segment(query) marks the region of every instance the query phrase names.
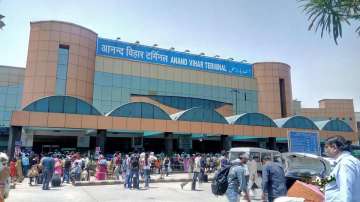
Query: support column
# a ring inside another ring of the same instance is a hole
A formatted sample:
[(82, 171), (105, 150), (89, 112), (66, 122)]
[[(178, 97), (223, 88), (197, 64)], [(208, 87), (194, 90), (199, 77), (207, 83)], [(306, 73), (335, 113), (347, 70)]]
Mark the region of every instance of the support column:
[(173, 150), (173, 144), (172, 133), (168, 132), (166, 132), (164, 133), (165, 143), (165, 152), (166, 154), (170, 154)]
[(274, 137), (269, 137), (268, 140), (268, 149), (273, 150), (277, 150), (276, 143), (276, 138)]
[(104, 153), (105, 149), (106, 134), (106, 130), (97, 130), (96, 141), (96, 147), (100, 147), (101, 154), (102, 153)]
[(232, 146), (232, 142), (231, 137), (230, 137), (226, 135), (221, 135), (221, 140), (222, 150), (228, 151), (230, 150)]
[(14, 157), (15, 148), (16, 144), (21, 143), (21, 137), (22, 127), (20, 126), (10, 126), (9, 134), (9, 138), (8, 145), (7, 153), (10, 159), (13, 157)]
[(190, 153), (192, 149), (192, 135), (186, 134), (182, 134), (180, 135), (179, 136), (178, 141), (179, 149), (187, 153)]

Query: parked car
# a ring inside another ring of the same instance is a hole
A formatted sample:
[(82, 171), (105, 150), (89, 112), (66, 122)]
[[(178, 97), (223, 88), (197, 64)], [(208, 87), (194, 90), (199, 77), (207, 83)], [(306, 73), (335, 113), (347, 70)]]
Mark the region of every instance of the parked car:
[(323, 157), (311, 154), (303, 153), (297, 153), (290, 152), (286, 153), (282, 153), (282, 158), (283, 160), (286, 179), (287, 188), (290, 188), (295, 181), (300, 179), (311, 178), (316, 176), (323, 177), (328, 176), (330, 173), (332, 168), (330, 160)]

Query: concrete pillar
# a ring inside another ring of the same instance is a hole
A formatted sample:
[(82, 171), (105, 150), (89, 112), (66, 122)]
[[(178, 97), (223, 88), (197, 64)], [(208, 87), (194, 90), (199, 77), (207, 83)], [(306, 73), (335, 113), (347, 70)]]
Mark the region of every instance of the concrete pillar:
[(164, 133), (165, 143), (165, 152), (166, 154), (170, 154), (173, 150), (173, 144), (172, 133), (168, 132), (166, 132)]
[(178, 148), (183, 151), (187, 153), (190, 153), (192, 149), (192, 135), (186, 134), (181, 134), (178, 139)]
[(8, 147), (7, 153), (10, 159), (13, 157), (14, 157), (15, 148), (16, 144), (21, 143), (21, 137), (22, 127), (20, 126), (10, 126), (9, 136)]
[(33, 131), (29, 131), (23, 130), (25, 131), (21, 134), (21, 138), (22, 146), (28, 148), (32, 148), (33, 146), (33, 141), (34, 133)]
[(232, 142), (231, 137), (230, 137), (226, 135), (221, 135), (221, 140), (222, 150), (228, 151), (230, 150), (232, 146)]
[(276, 143), (276, 138), (274, 137), (269, 137), (268, 140), (268, 149), (273, 150), (277, 150)]
[(96, 140), (96, 147), (100, 147), (101, 154), (102, 152), (103, 154), (105, 150), (106, 134), (106, 130), (99, 130), (97, 131)]

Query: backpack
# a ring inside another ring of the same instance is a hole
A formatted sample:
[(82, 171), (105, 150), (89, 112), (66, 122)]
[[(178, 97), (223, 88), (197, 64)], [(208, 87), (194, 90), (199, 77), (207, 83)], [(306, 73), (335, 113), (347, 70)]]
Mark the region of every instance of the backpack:
[(211, 185), (212, 193), (215, 195), (221, 195), (225, 194), (226, 191), (228, 187), (228, 179), (227, 179), (231, 166), (226, 166), (218, 171), (215, 175)]

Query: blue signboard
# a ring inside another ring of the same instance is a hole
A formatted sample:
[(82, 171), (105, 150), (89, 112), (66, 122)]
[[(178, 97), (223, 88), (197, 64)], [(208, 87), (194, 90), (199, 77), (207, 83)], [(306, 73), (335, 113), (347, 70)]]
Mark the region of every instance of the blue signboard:
[(213, 58), (204, 56), (196, 55), (163, 49), (135, 44), (119, 41), (101, 38), (97, 38), (97, 44), (96, 55), (117, 58), (122, 58), (137, 61), (159, 64), (191, 69), (197, 70), (210, 71), (214, 72), (234, 75), (246, 77), (253, 77), (253, 72), (252, 65), (247, 63), (242, 63), (229, 60)]
[(308, 132), (290, 131), (288, 135), (289, 144), (288, 146), (289, 148), (289, 152), (295, 152), (308, 153), (318, 155), (320, 155), (320, 147), (319, 134), (316, 132)]

